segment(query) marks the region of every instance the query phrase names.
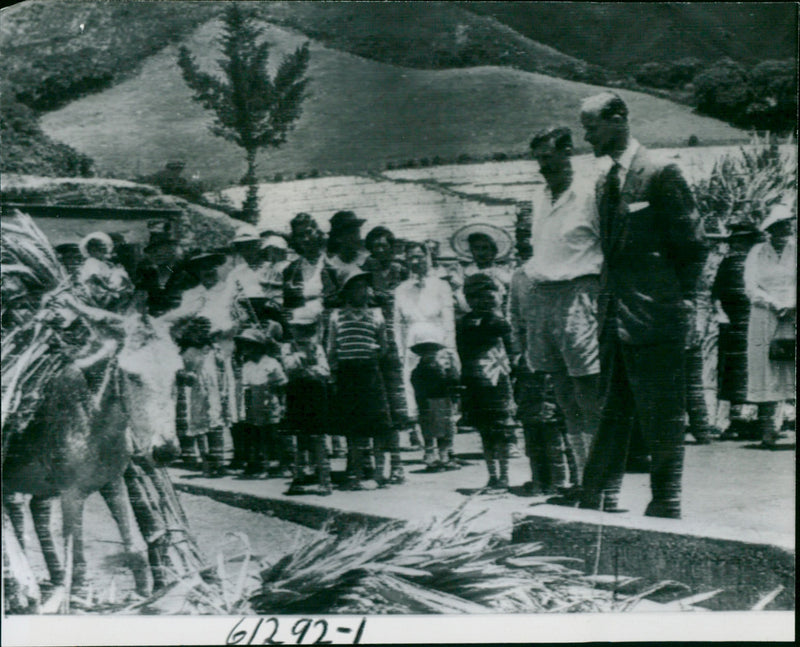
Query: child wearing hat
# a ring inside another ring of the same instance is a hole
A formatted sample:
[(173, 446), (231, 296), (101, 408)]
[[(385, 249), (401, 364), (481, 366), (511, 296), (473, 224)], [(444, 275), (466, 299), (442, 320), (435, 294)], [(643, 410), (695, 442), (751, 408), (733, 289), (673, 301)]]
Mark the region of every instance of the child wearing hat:
[(285, 403), (284, 389), (287, 383), (287, 378), (279, 359), (281, 352), (280, 338), (282, 334), (281, 326), (276, 322), (269, 322), (263, 329), (247, 328), (234, 338), (236, 350), (241, 366), (241, 380), (244, 409), (244, 418), (240, 437), (243, 444), (242, 453), (245, 460), (245, 473), (252, 475), (262, 473), (269, 468), (269, 460), (275, 456), (287, 467), (288, 463), (283, 441), (278, 432), (278, 428), (284, 417)]
[(295, 436), (293, 481), (289, 489), (290, 494), (303, 493), (304, 480), (302, 453), (308, 451), (313, 461), (320, 495), (331, 495), (330, 463), (324, 435), (329, 421), (329, 394), (330, 368), (321, 341), (320, 329), (321, 311), (307, 305), (293, 310), (290, 322), (291, 338), (283, 358), (288, 380), (286, 389), (287, 429)]
[(508, 490), (508, 467), (510, 447), (515, 437), (516, 423), (513, 418), (515, 412), (510, 377), (511, 371), (509, 355), (511, 347), (510, 326), (500, 313), (500, 302), (497, 283), (490, 277), (482, 274), (474, 274), (465, 278), (464, 293), (470, 310), (456, 325), (456, 342), (462, 365), (462, 382), (465, 388), (462, 404), (463, 412), (471, 424), (480, 432), (484, 454), (489, 474), (487, 489)]
[[(455, 414), (460, 378), (454, 359), (444, 345), (442, 332), (434, 326), (426, 323), (420, 323), (411, 329), (411, 350), (421, 358), (411, 374), (411, 380), (418, 409), (418, 420), (425, 443), (425, 451), (424, 460), (428, 471), (434, 471), (458, 469), (459, 466), (453, 454), (453, 441), (456, 429)], [(439, 460), (435, 460), (438, 448)]]
[(224, 422), (219, 383), (220, 377), (212, 346), (211, 322), (205, 317), (192, 317), (178, 324), (174, 330), (184, 365), (178, 376), (179, 396), (177, 401), (176, 424), (182, 451), (183, 462), (188, 467), (196, 467), (198, 450), (202, 461), (202, 467), (205, 474), (210, 477), (223, 475), (225, 471), (223, 463), (224, 439)]
[(344, 306), (333, 310), (330, 317), (328, 339), (328, 354), (335, 391), (333, 406), (341, 432), (348, 438), (349, 459), (346, 489), (362, 489), (361, 481), (365, 474), (370, 437), (374, 439), (379, 459), (377, 477), (380, 486), (386, 484), (382, 473), (384, 454), (383, 447), (388, 444), (392, 426), (384, 377), (388, 352), (386, 325), (380, 309), (368, 307), (370, 274), (357, 269), (352, 269), (343, 276), (341, 292)]

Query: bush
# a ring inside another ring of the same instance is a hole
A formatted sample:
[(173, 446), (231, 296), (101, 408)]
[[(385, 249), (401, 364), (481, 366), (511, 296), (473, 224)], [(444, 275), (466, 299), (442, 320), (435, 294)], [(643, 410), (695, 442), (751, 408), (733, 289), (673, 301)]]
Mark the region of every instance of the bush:
[(746, 108), (743, 121), (749, 126), (759, 129), (782, 133), (791, 132), (796, 129), (797, 99), (797, 70), (793, 60), (782, 61), (768, 60), (757, 64), (750, 72), (750, 90), (754, 99)]
[(796, 65), (793, 60), (778, 61), (774, 60), (763, 61), (749, 71), (730, 59), (722, 59), (694, 79), (694, 98), (698, 111), (723, 120), (738, 126), (781, 133), (789, 133), (796, 131), (797, 95), (797, 76)]
[(471, 162), (472, 161), (472, 157), (468, 154), (466, 153), (462, 153), (457, 157), (456, 162), (459, 164), (466, 164)]
[(634, 72), (634, 78), (637, 83), (649, 87), (664, 89), (676, 89), (683, 88), (686, 84), (691, 82), (702, 69), (703, 63), (699, 59), (691, 58), (685, 58), (675, 62), (648, 62), (638, 67)]
[(695, 99), (698, 111), (733, 123), (739, 123), (745, 109), (752, 99), (747, 70), (743, 66), (728, 57), (719, 61), (700, 74), (694, 79)]
[(87, 177), (93, 175), (93, 159), (62, 143), (52, 140), (41, 131), (36, 114), (28, 107), (16, 101), (5, 92), (0, 111), (0, 139), (2, 139), (2, 154), (0, 158), (0, 172), (72, 177), (76, 176)]
[[(64, 56), (60, 54), (54, 54), (37, 59), (31, 69), (18, 72), (11, 80), (20, 89), (16, 94), (17, 100), (38, 111), (48, 111), (57, 109), (78, 98), (87, 94), (100, 91), (110, 86), (114, 79), (114, 70), (110, 68), (104, 53), (96, 48), (87, 47), (76, 52), (74, 56)], [(37, 80), (34, 84), (30, 82), (31, 75)], [(25, 75), (26, 79), (21, 79), (20, 75)]]

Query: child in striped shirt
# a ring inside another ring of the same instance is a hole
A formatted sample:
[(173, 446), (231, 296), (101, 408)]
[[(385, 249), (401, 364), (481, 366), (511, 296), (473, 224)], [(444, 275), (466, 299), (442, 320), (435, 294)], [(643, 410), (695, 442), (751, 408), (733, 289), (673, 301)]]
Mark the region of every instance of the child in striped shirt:
[[(366, 477), (365, 468), (369, 460), (368, 453), (370, 437), (374, 440), (375, 446), (383, 459), (383, 448), (387, 446), (392, 424), (384, 377), (388, 352), (386, 325), (380, 308), (368, 308), (370, 275), (360, 270), (351, 270), (343, 279), (341, 291), (345, 306), (334, 310), (330, 318), (328, 342), (328, 358), (335, 389), (332, 405), (342, 434), (348, 438), (349, 459), (346, 489), (362, 489), (361, 480)], [(385, 485), (384, 474), (380, 473), (375, 475), (379, 485)], [(378, 466), (382, 467), (383, 460), (378, 460)]]

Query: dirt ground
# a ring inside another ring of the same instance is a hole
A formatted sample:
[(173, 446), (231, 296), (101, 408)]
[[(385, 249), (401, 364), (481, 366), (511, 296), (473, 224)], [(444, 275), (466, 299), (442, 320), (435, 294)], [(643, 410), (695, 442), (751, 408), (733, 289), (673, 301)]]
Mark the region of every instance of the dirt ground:
[[(245, 538), (248, 543), (253, 560), (250, 572), (257, 573), (261, 563), (274, 562), (290, 548), (295, 540), (313, 534), (313, 530), (260, 513), (251, 512), (220, 503), (203, 496), (178, 493), (200, 548), (211, 564), (218, 564), (219, 555), (224, 556), (225, 566), (232, 575), (241, 567), (241, 559), (236, 559), (245, 549)], [(129, 570), (124, 565), (124, 557), (119, 533), (102, 498), (95, 493), (87, 501), (84, 515), (85, 537), (90, 586), (87, 597), (103, 604), (119, 604), (134, 599), (134, 582)], [(47, 579), (47, 570), (29, 517), (26, 532), (26, 552), (39, 581)], [(60, 528), (60, 511), (56, 510), (53, 521), (54, 529)], [(144, 541), (139, 537), (140, 547), (144, 547)]]

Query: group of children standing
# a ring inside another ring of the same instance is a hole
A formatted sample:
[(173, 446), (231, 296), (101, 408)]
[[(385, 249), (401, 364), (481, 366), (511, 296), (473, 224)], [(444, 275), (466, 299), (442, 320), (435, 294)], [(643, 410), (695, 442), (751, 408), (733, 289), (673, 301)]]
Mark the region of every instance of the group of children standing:
[[(209, 322), (196, 315), (175, 334), (186, 363), (180, 378), (183, 397), (178, 399), (180, 434), (191, 447), (183, 455), (202, 455), (201, 466), (209, 476), (225, 472), (222, 458), (223, 430), (230, 427), (234, 445), (233, 466), (250, 475), (292, 476), (289, 494), (302, 494), (310, 484), (318, 494), (331, 494), (332, 488), (328, 435), (347, 438), (347, 467), (342, 489), (362, 490), (364, 480), (371, 479), (380, 487), (404, 482), (392, 397), (398, 362), (389, 321), (371, 298), (373, 274), (355, 266), (345, 271), (338, 283), (337, 306), (322, 311), (308, 303), (285, 311), (279, 321), (254, 317), (232, 337), (236, 394), (226, 393), (224, 373)], [(503, 316), (499, 282), (484, 273), (467, 276), (462, 291), (470, 310), (456, 323), (456, 350), (446, 344), (444, 332), (434, 323), (418, 322), (409, 330), (409, 348), (419, 359), (410, 376), (418, 411), (417, 421), (425, 443), (424, 460), (428, 471), (456, 470), (461, 466), (452, 449), (459, 413), (462, 424), (479, 430), (489, 475), (487, 489), (507, 489), (509, 456), (517, 427), (511, 377), (511, 328)], [(238, 420), (225, 418), (230, 406), (225, 397), (233, 397), (240, 406)]]

